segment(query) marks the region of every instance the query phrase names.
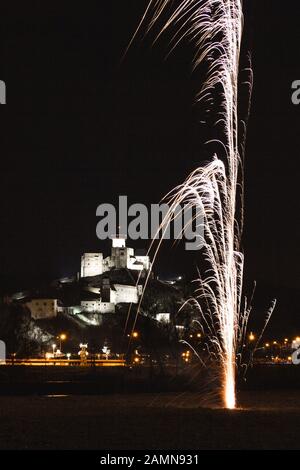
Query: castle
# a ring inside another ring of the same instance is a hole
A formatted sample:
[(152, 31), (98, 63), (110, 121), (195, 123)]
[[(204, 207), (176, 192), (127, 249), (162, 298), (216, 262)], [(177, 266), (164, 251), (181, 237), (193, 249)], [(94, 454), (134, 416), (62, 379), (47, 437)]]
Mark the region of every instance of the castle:
[[(102, 252), (92, 253), (84, 253), (81, 258), (81, 266), (80, 277), (84, 281), (82, 287), (83, 292), (80, 301), (80, 305), (66, 306), (62, 305), (57, 299), (41, 298), (35, 298), (27, 303), (32, 318), (36, 319), (55, 318), (58, 312), (74, 315), (81, 315), (84, 321), (84, 313), (114, 313), (118, 304), (127, 303), (137, 304), (142, 294), (143, 288), (141, 283), (137, 284), (134, 276), (129, 273), (136, 271), (140, 275), (139, 279), (146, 276), (151, 267), (149, 256), (135, 251), (133, 248), (126, 247), (126, 240), (124, 236), (117, 235), (112, 238), (111, 256), (104, 258)], [(116, 279), (112, 280), (113, 276), (109, 276), (113, 271), (117, 272), (122, 269), (128, 271), (126, 278), (120, 281)], [(60, 282), (66, 282), (65, 279)], [(103, 275), (107, 272), (107, 276)]]
[(149, 271), (151, 266), (149, 256), (141, 254), (135, 253), (133, 248), (126, 247), (125, 237), (121, 236), (116, 236), (112, 238), (111, 255), (103, 259), (103, 253), (86, 253), (81, 256), (81, 278), (100, 275), (113, 269), (127, 269), (137, 271)]

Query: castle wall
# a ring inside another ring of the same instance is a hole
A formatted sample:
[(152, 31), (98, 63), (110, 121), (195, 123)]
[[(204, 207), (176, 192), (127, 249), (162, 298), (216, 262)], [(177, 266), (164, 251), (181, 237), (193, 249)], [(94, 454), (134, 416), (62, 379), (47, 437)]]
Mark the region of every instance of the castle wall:
[(81, 277), (87, 277), (101, 275), (103, 272), (103, 254), (101, 253), (86, 253), (82, 255), (81, 260)]
[(42, 319), (53, 318), (57, 316), (58, 309), (57, 300), (58, 299), (34, 299), (32, 300), (26, 304), (29, 309), (31, 314), (31, 318), (35, 319), (36, 320)]
[(131, 286), (118, 284), (114, 284), (115, 292), (115, 302), (118, 303), (133, 303), (137, 304), (139, 300), (138, 291), (138, 290), (136, 286)]

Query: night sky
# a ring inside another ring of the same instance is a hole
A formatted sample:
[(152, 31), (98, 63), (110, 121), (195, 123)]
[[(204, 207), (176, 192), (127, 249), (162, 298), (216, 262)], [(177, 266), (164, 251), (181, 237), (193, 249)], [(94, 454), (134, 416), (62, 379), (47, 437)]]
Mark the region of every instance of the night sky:
[[(199, 89), (200, 73), (191, 74), (192, 49), (185, 43), (166, 61), (167, 44), (164, 38), (152, 49), (149, 38), (144, 41), (139, 38), (123, 63), (120, 58), (148, 2), (141, 0), (111, 0), (73, 4), (62, 2), (14, 2), (1, 7), (0, 32), (0, 78), (7, 84), (7, 105), (1, 108), (1, 158), (0, 191), (1, 224), (0, 269), (1, 291), (78, 272), (81, 253), (85, 251), (108, 251), (110, 243), (98, 241), (95, 234), (97, 205), (104, 202), (115, 203), (117, 195), (128, 195), (130, 202), (157, 203), (166, 192), (179, 183), (200, 163), (210, 158), (212, 149), (204, 145), (212, 130), (200, 124), (204, 110), (194, 105), (195, 92)], [(300, 42), (299, 18), (300, 4), (275, 0), (250, 0), (246, 4), (245, 50), (251, 46), (254, 74), (254, 87), (246, 153), (246, 220), (244, 243), (246, 258), (245, 279), (247, 284), (256, 279), (259, 285), (259, 297), (267, 304), (269, 296), (279, 295), (281, 302), (280, 312), (293, 311), (296, 315), (296, 304), (300, 287), (300, 232), (298, 202), (300, 164), (298, 155), (299, 141), (300, 107), (291, 103), (291, 82), (300, 78), (300, 60), (297, 46)], [(165, 274), (180, 272), (194, 273), (195, 260), (180, 247), (171, 253), (167, 243), (155, 270)], [(138, 242), (133, 246), (144, 246), (146, 242)]]

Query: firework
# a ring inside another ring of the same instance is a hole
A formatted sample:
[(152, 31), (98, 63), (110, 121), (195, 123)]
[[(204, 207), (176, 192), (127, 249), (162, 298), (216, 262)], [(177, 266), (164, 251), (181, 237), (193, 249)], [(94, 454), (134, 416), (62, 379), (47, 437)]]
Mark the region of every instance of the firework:
[[(167, 0), (152, 0), (148, 5), (146, 12), (134, 36), (144, 27), (146, 34), (158, 24), (160, 29), (155, 36), (155, 43), (168, 29), (172, 34), (169, 53), (185, 38), (194, 46), (193, 70), (203, 64), (206, 69), (206, 75), (196, 97), (197, 102), (206, 107), (211, 108), (217, 93), (220, 103), (214, 124), (218, 134), (223, 136), (217, 141), (222, 147), (222, 158), (214, 154), (210, 162), (194, 170), (184, 182), (166, 196), (170, 204), (170, 210), (162, 224), (163, 230), (175, 216), (178, 205), (188, 204), (198, 207), (203, 215), (203, 226), (199, 237), (205, 268), (199, 268), (195, 296), (188, 300), (196, 307), (199, 317), (199, 324), (209, 333), (207, 346), (211, 357), (216, 358), (221, 368), (222, 384), (222, 394), (224, 406), (231, 409), (236, 406), (235, 388), (236, 362), (240, 345), (243, 341), (251, 308), (246, 305), (241, 309), (242, 284), (244, 259), (240, 246), (241, 242), (243, 211), (243, 163), (239, 151), (243, 146), (244, 131), (241, 139), (239, 135), (238, 108), (239, 61), (243, 24), (242, 2), (238, 0), (185, 0), (178, 2)], [(154, 254), (154, 260), (160, 247), (159, 242)], [(251, 66), (248, 84), (251, 89)]]

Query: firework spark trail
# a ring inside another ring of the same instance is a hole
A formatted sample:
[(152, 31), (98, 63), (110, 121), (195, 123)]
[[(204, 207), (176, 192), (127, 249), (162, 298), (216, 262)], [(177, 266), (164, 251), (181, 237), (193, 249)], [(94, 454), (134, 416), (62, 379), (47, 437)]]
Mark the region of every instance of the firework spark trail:
[[(203, 224), (204, 233), (199, 242), (203, 246), (202, 251), (204, 259), (208, 268), (203, 272), (199, 272), (198, 282), (200, 287), (196, 290), (194, 301), (201, 320), (209, 334), (209, 350), (217, 357), (222, 369), (224, 391), (224, 400), (227, 407), (232, 409), (235, 405), (235, 367), (237, 343), (237, 336), (240, 324), (240, 305), (243, 265), (243, 255), (234, 249), (234, 228), (235, 224), (234, 215), (234, 209), (231, 205), (231, 194), (227, 185), (225, 166), (219, 159), (215, 158), (212, 162), (192, 173), (181, 187), (176, 188), (174, 194), (170, 196), (172, 202), (171, 210), (181, 203), (187, 203), (197, 206), (204, 216)], [(203, 299), (207, 304), (207, 308), (203, 310)]]
[[(196, 97), (197, 102), (212, 109), (216, 94), (221, 100), (215, 123), (216, 131), (224, 137), (216, 141), (221, 146), (225, 155), (222, 159), (214, 155), (211, 162), (198, 168), (189, 175), (186, 181), (167, 195), (170, 209), (162, 223), (162, 231), (166, 230), (169, 223), (179, 215), (176, 209), (185, 204), (199, 208), (203, 217), (202, 235), (198, 235), (205, 264), (210, 267), (200, 270), (196, 281), (199, 285), (194, 298), (190, 300), (197, 309), (199, 316), (199, 321), (209, 333), (209, 342), (207, 346), (212, 356), (217, 358), (222, 370), (222, 394), (224, 405), (228, 408), (236, 407), (235, 388), (236, 360), (239, 346), (244, 337), (250, 309), (241, 310), (242, 283), (244, 259), (240, 249), (242, 226), (243, 207), (238, 208), (238, 190), (243, 196), (243, 163), (239, 153), (239, 148), (243, 148), (243, 143), (239, 142), (238, 124), (238, 101), (239, 61), (243, 24), (242, 0), (183, 0), (179, 2), (168, 0), (151, 0), (135, 35), (145, 25), (145, 35), (159, 23), (163, 22), (164, 14), (168, 18), (155, 38), (154, 43), (169, 29), (173, 34), (169, 47), (170, 54), (184, 38), (188, 40), (195, 48), (193, 70), (204, 64), (207, 69), (206, 77)], [(160, 247), (161, 239), (154, 253), (154, 262)], [(249, 85), (251, 89), (251, 69)], [(205, 301), (207, 308), (202, 308)], [(141, 306), (142, 298), (138, 310)]]

